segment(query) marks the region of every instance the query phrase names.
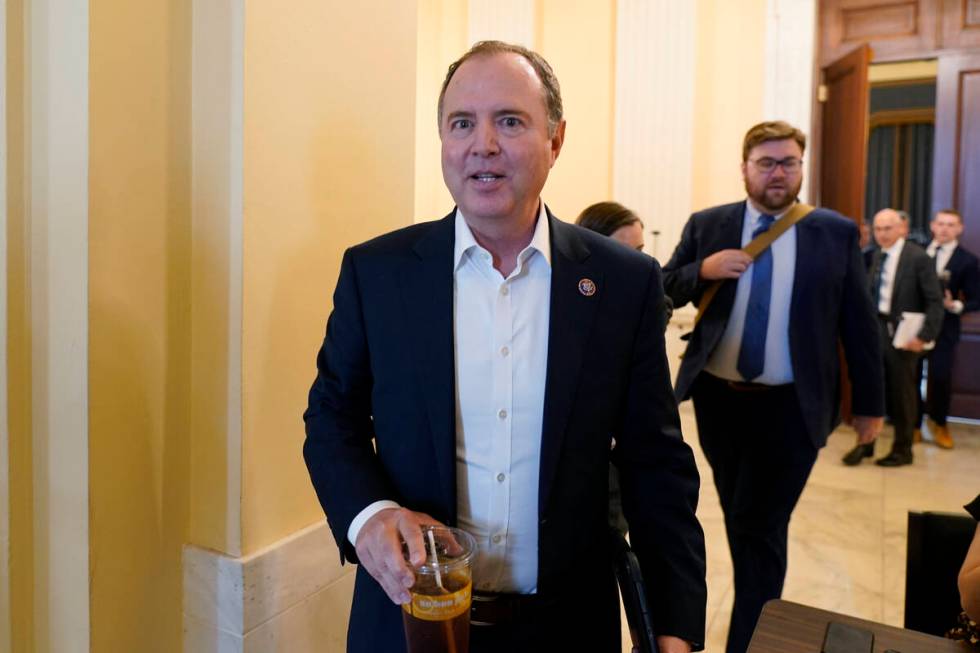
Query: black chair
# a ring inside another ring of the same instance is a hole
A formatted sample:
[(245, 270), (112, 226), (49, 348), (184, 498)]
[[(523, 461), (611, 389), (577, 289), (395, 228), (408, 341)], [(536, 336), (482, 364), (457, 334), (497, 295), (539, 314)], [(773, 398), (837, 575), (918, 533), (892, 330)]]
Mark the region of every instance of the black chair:
[(961, 608), (957, 582), (957, 577), (977, 527), (977, 522), (968, 515), (936, 512), (913, 512), (908, 513), (907, 553), (904, 628), (941, 636), (955, 625)]
[(658, 653), (651, 615), (646, 598), (645, 587), (638, 561), (622, 534), (614, 528), (610, 528), (610, 536), (612, 540), (615, 572), (622, 597), (628, 625), (634, 650), (640, 653)]

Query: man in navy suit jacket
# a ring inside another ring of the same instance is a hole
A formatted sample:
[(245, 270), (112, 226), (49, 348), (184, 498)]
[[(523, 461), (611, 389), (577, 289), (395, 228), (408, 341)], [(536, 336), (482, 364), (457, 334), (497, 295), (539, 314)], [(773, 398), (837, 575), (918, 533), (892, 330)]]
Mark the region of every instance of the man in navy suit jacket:
[(438, 103), (443, 175), (458, 208), (440, 221), (418, 224), (353, 247), (345, 254), (307, 411), (304, 457), (344, 561), (358, 563), (348, 636), (348, 651), (405, 651), (401, 608), (414, 577), (402, 554), (402, 540), (415, 564), (425, 557), (419, 524), (437, 522), (464, 527), (477, 537), (480, 549), (475, 566), (471, 651), (620, 651), (619, 609), (607, 522), (609, 461), (618, 465), (632, 545), (642, 566), (661, 652), (676, 653), (702, 646), (706, 603), (703, 533), (695, 516), (699, 479), (690, 448), (683, 442), (665, 356), (663, 294), (659, 267), (653, 259), (589, 231), (554, 219), (539, 197), (563, 141), (565, 127), (557, 81), (544, 58), (523, 48), (493, 41), (478, 44), (450, 68)]
[(934, 349), (929, 353), (927, 401), (926, 411), (932, 422), (932, 430), (935, 443), (942, 448), (953, 448), (953, 440), (946, 424), (952, 392), (953, 360), (960, 334), (960, 321), (963, 314), (980, 309), (980, 269), (977, 257), (958, 243), (963, 229), (962, 216), (954, 209), (945, 209), (936, 213), (930, 225), (934, 238), (926, 250), (935, 261), (935, 267), (943, 286), (945, 315)]
[(744, 138), (742, 169), (748, 200), (700, 211), (691, 216), (670, 262), (665, 267), (665, 289), (677, 307), (700, 302), (707, 288), (720, 279), (722, 284), (691, 334), (674, 389), (678, 400), (693, 398), (700, 442), (713, 472), (724, 515), (734, 570), (735, 596), (727, 647), (728, 653), (744, 653), (764, 602), (781, 594), (786, 568), (788, 522), (821, 447), (838, 421), (840, 373), (838, 343), (842, 343), (853, 387), (854, 426), (863, 441), (872, 441), (881, 427), (883, 408), (882, 364), (875, 316), (865, 281), (856, 224), (832, 211), (818, 208), (780, 236), (755, 262), (740, 248), (781, 219), (794, 204), (802, 182), (802, 157), (806, 139), (801, 131), (783, 122), (766, 122), (752, 127)]

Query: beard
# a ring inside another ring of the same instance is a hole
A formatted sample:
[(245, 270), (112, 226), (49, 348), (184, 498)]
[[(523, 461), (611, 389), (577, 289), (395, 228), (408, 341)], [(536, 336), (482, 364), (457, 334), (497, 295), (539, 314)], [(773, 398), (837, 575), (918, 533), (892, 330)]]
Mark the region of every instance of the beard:
[(777, 214), (787, 208), (795, 202), (802, 185), (802, 175), (794, 185), (790, 179), (770, 180), (756, 183), (746, 179), (745, 184), (747, 195), (758, 206), (773, 214)]

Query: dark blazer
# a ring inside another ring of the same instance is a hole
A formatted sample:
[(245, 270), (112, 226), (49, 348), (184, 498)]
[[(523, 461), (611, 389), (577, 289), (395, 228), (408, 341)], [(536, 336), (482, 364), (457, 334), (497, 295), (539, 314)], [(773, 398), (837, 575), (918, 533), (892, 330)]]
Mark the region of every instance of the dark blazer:
[[(902, 312), (916, 312), (925, 313), (925, 321), (918, 335), (920, 339), (927, 342), (936, 340), (942, 326), (944, 310), (941, 287), (935, 271), (935, 262), (919, 245), (907, 240), (901, 250), (893, 284), (889, 319), (894, 325), (900, 321)], [(880, 264), (882, 250), (876, 250), (872, 262), (872, 270)]]
[[(964, 304), (963, 313), (980, 310), (980, 263), (975, 255), (958, 244), (949, 259), (944, 270), (949, 273), (949, 278), (945, 285), (954, 299), (960, 299)], [(938, 340), (958, 342), (960, 333), (961, 315), (946, 311)]]
[[(582, 596), (602, 596), (616, 606), (607, 528), (609, 459), (620, 468), (625, 512), (631, 527), (631, 540), (647, 580), (658, 632), (703, 642), (706, 594), (703, 531), (694, 515), (700, 483), (690, 448), (683, 442), (664, 349), (664, 297), (657, 262), (610, 239), (555, 219), (549, 214), (552, 260), (550, 324), (538, 499), (539, 521), (538, 591), (543, 594), (573, 591)], [(344, 560), (356, 562), (355, 550), (345, 539), (349, 524), (360, 511), (375, 500), (390, 499), (452, 525), (456, 523), (455, 404), (453, 338), (453, 273), (454, 217), (452, 213), (441, 221), (413, 225), (352, 248), (345, 253), (305, 418), (307, 437), (303, 450), (313, 483)], [(394, 651), (404, 646), (400, 611), (361, 567), (357, 573), (348, 639), (349, 651)], [(581, 279), (593, 279), (599, 291), (588, 297), (577, 290)], [(615, 607), (595, 620), (618, 619)]]
[[(840, 370), (837, 342), (843, 345), (853, 389), (852, 408), (855, 415), (883, 415), (883, 369), (876, 318), (868, 290), (855, 223), (828, 209), (817, 209), (796, 225), (797, 253), (790, 312), (789, 343), (794, 380), (808, 434), (817, 447), (822, 447), (839, 419)], [(709, 283), (698, 278), (702, 259), (722, 249), (740, 249), (746, 201), (701, 210), (692, 215), (685, 227), (680, 242), (664, 271), (665, 290), (678, 308), (689, 302), (698, 304)], [(679, 401), (688, 398), (694, 382), (723, 335), (734, 301), (737, 283), (725, 281), (692, 334), (674, 388)]]

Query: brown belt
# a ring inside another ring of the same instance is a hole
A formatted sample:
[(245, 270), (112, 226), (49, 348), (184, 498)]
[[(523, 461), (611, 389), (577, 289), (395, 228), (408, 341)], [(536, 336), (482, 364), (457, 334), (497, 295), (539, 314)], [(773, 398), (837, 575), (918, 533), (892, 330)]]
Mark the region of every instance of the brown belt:
[(470, 623), (474, 626), (492, 626), (534, 620), (542, 610), (555, 603), (543, 598), (537, 594), (500, 594), (473, 592), (470, 615)]

